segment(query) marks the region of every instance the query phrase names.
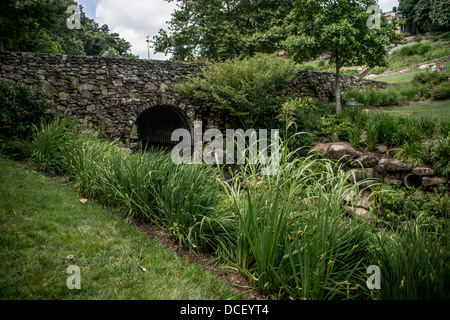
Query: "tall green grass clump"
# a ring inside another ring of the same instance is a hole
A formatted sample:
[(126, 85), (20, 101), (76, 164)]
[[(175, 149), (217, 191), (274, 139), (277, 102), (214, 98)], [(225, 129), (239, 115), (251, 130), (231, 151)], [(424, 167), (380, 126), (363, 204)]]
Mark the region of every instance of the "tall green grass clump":
[(233, 221), (225, 212), (219, 183), (212, 178), (211, 169), (200, 166), (178, 166), (172, 163), (170, 156), (158, 151), (146, 152), (141, 151), (135, 154), (119, 149), (117, 143), (100, 140), (96, 134), (92, 135), (87, 133), (76, 134), (67, 120), (58, 120), (50, 124), (42, 126), (31, 143), (33, 154), (33, 160), (48, 172), (63, 173), (70, 177), (75, 187), (79, 188), (85, 197), (93, 198), (103, 204), (126, 211), (129, 219), (136, 217), (152, 222), (167, 230), (181, 242), (194, 248), (209, 247), (215, 250), (217, 246), (229, 247), (232, 240)]
[(233, 244), (236, 236), (234, 228), (235, 220), (228, 214), (225, 196), (221, 187), (216, 177), (217, 173), (210, 168), (199, 165), (175, 165), (171, 163), (165, 169), (166, 176), (160, 184), (152, 184), (152, 194), (156, 201), (160, 214), (161, 223), (166, 226), (169, 232), (183, 244), (196, 248), (208, 246), (217, 249), (229, 250)]
[(431, 156), (430, 156), (433, 167), (438, 175), (449, 178), (450, 176), (450, 134), (445, 135), (441, 136), (432, 142), (430, 149)]
[(406, 141), (395, 154), (394, 158), (399, 160), (403, 162), (411, 163), (414, 167), (419, 167), (423, 165), (428, 159), (427, 153), (421, 143), (416, 141), (414, 142), (410, 142)]
[[(350, 194), (355, 195), (355, 200), (363, 189), (360, 182), (356, 182), (352, 173), (346, 173), (336, 164), (327, 159), (311, 155), (303, 160), (294, 156), (297, 150), (290, 151), (286, 146), (289, 142), (280, 142), (278, 170), (274, 175), (260, 176), (262, 168), (256, 165), (247, 164), (240, 167), (241, 176), (229, 184), (223, 185), (233, 203), (233, 212), (239, 219), (239, 224), (236, 255), (228, 258), (255, 281), (262, 292), (269, 293), (278, 290), (281, 295), (286, 297), (315, 299), (352, 298), (363, 292), (355, 287), (360, 279), (364, 261), (358, 262), (364, 249), (365, 225), (348, 223), (341, 207), (342, 200)], [(347, 287), (350, 283), (353, 289), (347, 294)]]
[[(390, 300), (448, 300), (450, 296), (450, 272), (449, 237), (438, 237), (436, 233), (429, 232), (422, 230), (421, 225), (410, 219), (405, 228), (395, 231), (391, 230), (377, 233), (373, 247), (374, 253), (374, 264), (379, 264), (381, 275), (381, 290), (374, 290), (375, 299)], [(448, 234), (448, 224), (446, 228)]]
[(76, 118), (66, 117), (64, 118), (56, 118), (52, 123), (42, 122), (39, 127), (35, 127), (35, 132), (32, 137), (29, 147), (30, 153), (30, 160), (35, 163), (39, 164), (43, 170), (53, 174), (63, 174), (67, 172), (68, 166), (65, 155), (66, 150), (77, 140), (78, 127)]
[(368, 107), (386, 106), (395, 105), (400, 105), (404, 104), (408, 101), (415, 101), (420, 100), (424, 97), (426, 97), (429, 90), (429, 86), (422, 84), (417, 84), (413, 86), (409, 84), (407, 85), (400, 85), (382, 90), (369, 87), (361, 89), (356, 88), (348, 90), (342, 94), (342, 99), (354, 98), (358, 103)]
[(291, 299), (307, 299), (320, 300), (343, 299), (354, 299), (368, 294), (364, 285), (365, 273), (368, 263), (365, 253), (369, 245), (368, 238), (369, 225), (361, 224), (356, 221), (348, 221), (333, 213), (330, 198), (321, 197), (323, 192), (319, 191), (319, 196), (315, 205), (306, 211), (303, 216), (293, 223), (297, 227), (291, 229), (289, 245), (283, 258), (284, 262), (283, 268), (278, 273), (284, 294)]

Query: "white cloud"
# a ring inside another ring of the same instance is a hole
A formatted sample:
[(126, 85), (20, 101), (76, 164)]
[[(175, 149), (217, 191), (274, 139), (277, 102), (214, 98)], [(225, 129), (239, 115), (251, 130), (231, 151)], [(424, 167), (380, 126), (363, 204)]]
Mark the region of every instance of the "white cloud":
[[(110, 28), (111, 32), (115, 32), (119, 33), (120, 37), (125, 39), (132, 44), (132, 53), (139, 55), (140, 58), (146, 59), (148, 54), (146, 38), (149, 34), (151, 40), (158, 32), (160, 28), (167, 29), (166, 21), (170, 20), (172, 14), (176, 7), (175, 2), (169, 2), (162, 0), (98, 0), (96, 11), (96, 20), (100, 25), (107, 24)], [(150, 58), (162, 60), (169, 59), (163, 54), (154, 54), (152, 48), (150, 48)]]
[(392, 11), (392, 9), (394, 6), (398, 8), (399, 5), (398, 0), (379, 0), (378, 3), (379, 7), (381, 8), (382, 12), (385, 12)]
[[(119, 33), (120, 37), (125, 39), (132, 44), (132, 53), (139, 55), (140, 58), (146, 59), (148, 55), (146, 38), (149, 34), (151, 39), (158, 33), (159, 29), (167, 29), (166, 21), (169, 21), (176, 7), (176, 1), (170, 2), (162, 0), (80, 0), (77, 2), (86, 6), (87, 11), (93, 12), (95, 7), (95, 19), (100, 25), (106, 24), (110, 27), (111, 31)], [(379, 0), (378, 3), (383, 12), (391, 11), (394, 6), (398, 6), (398, 0)], [(150, 55), (151, 59), (155, 59), (164, 60), (169, 58), (162, 54), (154, 54), (150, 47)]]

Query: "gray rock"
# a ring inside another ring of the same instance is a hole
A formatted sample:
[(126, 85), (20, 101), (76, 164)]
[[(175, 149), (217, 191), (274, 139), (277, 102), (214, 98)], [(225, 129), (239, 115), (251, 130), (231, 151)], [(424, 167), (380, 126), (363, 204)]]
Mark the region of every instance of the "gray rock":
[(371, 220), (376, 219), (376, 216), (374, 214), (367, 210), (362, 208), (353, 208), (349, 206), (344, 206), (343, 208), (346, 212), (348, 215), (364, 220)]
[(331, 145), (327, 150), (328, 157), (332, 159), (338, 160), (342, 158), (344, 160), (354, 159), (358, 157), (359, 156), (358, 152), (351, 147), (347, 145)]
[(393, 160), (384, 158), (379, 160), (378, 165), (379, 169), (383, 171), (386, 170), (390, 172), (408, 172), (412, 170), (412, 165), (408, 163), (404, 163), (398, 160)]
[(412, 173), (413, 173), (419, 176), (431, 176), (435, 175), (435, 171), (433, 169), (424, 167), (417, 167), (412, 169)]
[(381, 153), (386, 153), (388, 151), (388, 147), (386, 145), (382, 144), (380, 144), (379, 146), (378, 144), (377, 150)]
[(387, 183), (392, 184), (390, 185), (395, 185), (399, 186), (403, 184), (403, 181), (401, 180), (396, 179), (392, 178), (388, 178), (390, 177), (386, 178), (385, 178), (384, 182)]
[(428, 187), (426, 186), (431, 186), (443, 184), (446, 184), (448, 180), (442, 177), (425, 177), (422, 179), (423, 185), (423, 186)]
[(355, 167), (360, 167), (361, 165), (365, 168), (368, 168), (373, 167), (377, 165), (379, 160), (378, 159), (377, 157), (370, 155), (364, 154), (350, 164)]

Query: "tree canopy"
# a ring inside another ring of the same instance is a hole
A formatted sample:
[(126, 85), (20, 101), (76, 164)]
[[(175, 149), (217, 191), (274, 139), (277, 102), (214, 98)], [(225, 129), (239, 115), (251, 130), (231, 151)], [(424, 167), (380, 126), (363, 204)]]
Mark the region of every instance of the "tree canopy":
[(447, 0), (401, 0), (399, 4), (399, 11), (409, 20), (416, 23), (419, 27), (421, 31), (427, 32), (448, 31), (450, 30), (450, 7)]
[(288, 31), (285, 27), (285, 19), (292, 8), (292, 0), (165, 0), (169, 2), (176, 1), (178, 7), (172, 15), (168, 30), (161, 29), (158, 35), (154, 37), (153, 44), (156, 52), (172, 54), (174, 60), (183, 60), (187, 57), (191, 59), (196, 55), (213, 60), (223, 60), (240, 56), (252, 56), (256, 53), (272, 53), (281, 48), (280, 42), (288, 36)]
[[(341, 112), (340, 93), (340, 67), (348, 65), (367, 65), (372, 67), (385, 64), (386, 51), (385, 46), (390, 43), (394, 34), (392, 28), (382, 16), (374, 17), (372, 11), (367, 12), (369, 6), (376, 4), (375, 0), (297, 0), (289, 17), (295, 31), (283, 43), (292, 57), (299, 62), (319, 57), (322, 53), (327, 52), (336, 66), (337, 79), (336, 84), (336, 103), (337, 113)], [(371, 28), (367, 23), (373, 19), (379, 19), (379, 25)]]
[(132, 44), (121, 38), (118, 33), (111, 33), (107, 25), (99, 26), (94, 20), (87, 17), (80, 5), (81, 20), (80, 29), (68, 29), (67, 20), (70, 15), (66, 10), (72, 5), (78, 5), (74, 0), (1, 0), (0, 5), (0, 50), (13, 51), (23, 51), (62, 54), (87, 55), (101, 55), (114, 50), (122, 57), (135, 57), (129, 53)]

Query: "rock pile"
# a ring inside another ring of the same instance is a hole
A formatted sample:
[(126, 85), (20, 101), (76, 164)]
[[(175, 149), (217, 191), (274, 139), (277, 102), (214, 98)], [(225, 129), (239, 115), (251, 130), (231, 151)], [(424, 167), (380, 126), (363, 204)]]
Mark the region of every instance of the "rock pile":
[(327, 158), (344, 162), (346, 170), (353, 170), (356, 181), (360, 181), (366, 178), (372, 178), (382, 182), (400, 186), (419, 188), (425, 189), (439, 185), (444, 185), (447, 190), (450, 190), (449, 180), (443, 177), (436, 176), (435, 171), (429, 167), (414, 167), (410, 164), (399, 161), (392, 158), (392, 151), (384, 145), (379, 145), (376, 151), (363, 151), (355, 150), (349, 142), (332, 142), (324, 144), (316, 144), (313, 148), (315, 151), (324, 154)]

